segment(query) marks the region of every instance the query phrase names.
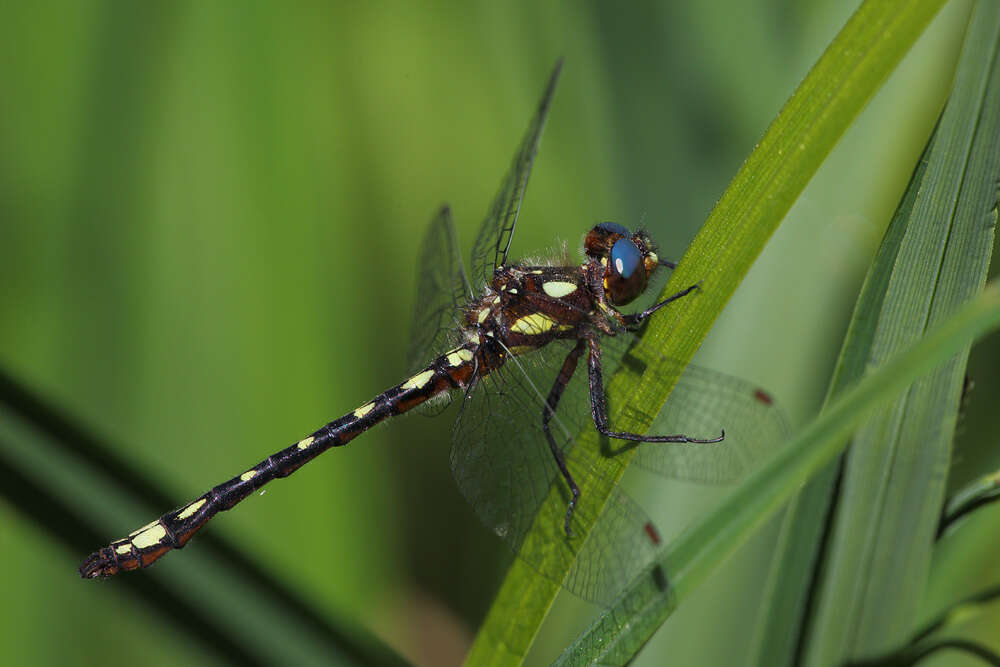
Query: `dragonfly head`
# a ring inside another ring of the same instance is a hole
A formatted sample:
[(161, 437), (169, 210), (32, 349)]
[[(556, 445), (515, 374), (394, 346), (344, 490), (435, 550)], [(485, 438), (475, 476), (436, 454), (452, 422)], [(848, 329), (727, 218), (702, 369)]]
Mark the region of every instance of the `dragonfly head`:
[(585, 251), (588, 257), (601, 262), (605, 268), (604, 277), (605, 292), (610, 302), (615, 306), (628, 304), (640, 295), (646, 287), (647, 280), (661, 263), (655, 252), (655, 247), (645, 232), (640, 230), (633, 233), (625, 227), (616, 223), (606, 222), (597, 225), (588, 232), (585, 241)]

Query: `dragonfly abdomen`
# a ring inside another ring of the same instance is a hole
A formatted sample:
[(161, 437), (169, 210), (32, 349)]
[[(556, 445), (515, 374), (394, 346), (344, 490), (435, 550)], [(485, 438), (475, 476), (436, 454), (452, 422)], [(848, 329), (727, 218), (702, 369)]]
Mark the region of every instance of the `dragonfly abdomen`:
[(101, 578), (111, 576), (122, 570), (133, 570), (147, 567), (171, 550), (182, 548), (192, 536), (216, 514), (230, 509), (255, 491), (274, 479), (288, 476), (300, 467), (328, 449), (346, 444), (365, 431), (388, 418), (404, 413), (444, 392), (467, 385), (476, 371), (476, 345), (468, 343), (440, 356), (424, 369), (403, 382), (377, 396), (371, 401), (321, 428), (311, 435), (268, 457), (242, 474), (214, 487), (195, 500), (91, 554), (78, 569), (84, 578)]

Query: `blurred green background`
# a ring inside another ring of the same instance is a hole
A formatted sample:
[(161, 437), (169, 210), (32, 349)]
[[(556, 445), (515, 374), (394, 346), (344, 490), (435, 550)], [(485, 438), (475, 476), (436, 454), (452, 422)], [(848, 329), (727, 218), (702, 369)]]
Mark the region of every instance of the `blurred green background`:
[[(0, 16), (0, 365), (119, 447), (122, 456), (160, 480), (180, 504), (399, 381), (405, 371), (417, 248), (435, 207), (450, 201), (466, 250), (514, 151), (555, 59), (566, 56), (565, 68), (515, 238), (515, 255), (567, 243), (574, 253), (589, 225), (607, 219), (650, 228), (665, 257), (677, 258), (764, 128), (854, 8), (854, 2), (731, 1), (715, 3), (376, 3), (74, 2), (4, 3)], [(461, 658), (511, 556), (479, 525), (451, 482), (447, 456), (450, 419), (402, 419), (330, 454), (210, 525), (338, 624), (366, 626), (413, 660), (447, 665)], [(819, 406), (860, 279), (944, 101), (969, 4), (952, 3), (822, 168), (705, 345), (700, 363), (762, 383), (776, 394), (795, 424)], [(68, 552), (10, 505), (0, 503), (0, 553), (6, 576), (0, 635), (8, 664), (211, 664), (221, 660), (113, 582), (83, 582), (74, 570), (86, 552)], [(746, 647), (769, 542), (764, 534), (661, 632), (644, 658), (666, 645), (677, 664), (732, 664)], [(82, 480), (69, 496), (81, 511), (121, 515), (105, 527), (109, 541), (155, 518), (145, 510), (122, 507)], [(660, 483), (668, 533), (702, 510), (719, 492)], [(581, 626), (568, 599), (544, 630), (533, 660), (547, 663)], [(186, 586), (186, 562), (198, 552), (198, 540), (142, 575)], [(31, 443), (31, 434), (4, 427), (4, 442)], [(217, 591), (199, 583), (193, 593), (209, 608)]]

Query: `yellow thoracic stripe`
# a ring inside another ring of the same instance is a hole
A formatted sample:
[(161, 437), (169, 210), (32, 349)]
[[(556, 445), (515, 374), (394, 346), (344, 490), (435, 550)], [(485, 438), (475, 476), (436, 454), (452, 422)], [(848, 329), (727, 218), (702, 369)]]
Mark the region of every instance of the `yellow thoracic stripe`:
[(556, 298), (560, 298), (572, 293), (577, 290), (578, 286), (574, 283), (562, 281), (550, 281), (543, 283), (542, 287), (544, 292), (549, 296)]
[(533, 313), (520, 318), (510, 327), (511, 332), (529, 335), (535, 335), (543, 333), (551, 329), (557, 323), (550, 317), (542, 313)]

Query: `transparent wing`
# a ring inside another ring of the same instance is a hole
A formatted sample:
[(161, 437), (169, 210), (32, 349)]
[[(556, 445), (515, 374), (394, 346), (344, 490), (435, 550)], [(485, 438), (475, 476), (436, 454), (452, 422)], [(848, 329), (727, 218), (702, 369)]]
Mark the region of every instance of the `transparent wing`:
[(477, 281), (480, 275), (485, 282), (489, 282), (495, 268), (506, 263), (507, 256), (534, 159), (537, 153), (541, 134), (545, 124), (562, 66), (562, 59), (556, 64), (535, 114), (509, 169), (478, 233), (472, 253), (471, 269)]
[[(459, 488), (488, 528), (506, 541), (516, 552), (556, 477), (557, 469), (541, 428), (543, 402), (536, 392), (547, 392), (555, 374), (545, 381), (545, 368), (561, 363), (560, 356), (567, 354), (571, 346), (561, 342), (556, 342), (519, 360), (524, 365), (527, 375), (512, 361), (489, 375), (479, 379), (476, 387), (466, 395), (453, 432), (451, 456), (451, 465)], [(573, 417), (563, 413), (561, 403), (554, 431), (560, 445), (566, 447)], [(574, 377), (563, 403), (579, 404), (578, 378)]]
[(609, 607), (640, 572), (652, 564), (661, 547), (658, 532), (641, 508), (628, 496), (617, 489), (611, 495), (588, 538), (580, 548), (577, 557), (564, 582), (565, 588), (582, 598)]
[[(643, 568), (650, 566), (657, 550), (656, 531), (643, 511), (623, 493), (614, 493), (586, 541), (567, 537), (563, 531), (563, 504), (550, 516), (537, 516), (553, 484), (568, 504), (568, 489), (557, 469), (541, 427), (544, 400), (573, 341), (549, 343), (544, 349), (510, 360), (504, 367), (479, 381), (479, 386), (467, 395), (453, 434), (451, 462), (458, 486), (487, 527), (498, 534), (520, 557), (559, 550), (576, 557), (574, 566), (564, 583), (571, 592), (592, 601), (608, 605)], [(704, 369), (691, 369), (682, 374), (662, 418), (656, 419), (656, 425), (676, 424), (693, 437), (713, 437), (724, 424), (727, 430), (726, 442), (715, 445), (642, 444), (635, 459), (670, 476), (707, 481), (730, 480), (753, 465), (757, 457), (781, 443), (785, 422), (772, 406), (756, 398), (752, 384)], [(592, 424), (585, 359), (581, 361), (560, 402), (552, 426), (561, 449), (568, 454), (572, 449), (572, 438), (586, 424)], [(605, 440), (601, 451), (579, 452), (568, 458), (570, 470), (580, 487), (597, 472), (593, 459), (620, 451), (624, 443)], [(602, 340), (605, 376), (609, 378), (631, 337), (620, 336)], [(562, 575), (552, 564), (560, 560), (544, 558), (529, 564), (544, 576), (559, 581)], [(575, 515), (577, 520), (591, 520), (600, 510), (583, 494)], [(538, 523), (532, 537), (542, 540), (547, 550), (521, 549), (530, 528)], [(686, 432), (660, 429), (655, 433)], [(626, 356), (622, 363), (638, 363)], [(681, 373), (679, 362), (671, 372)]]
[[(716, 444), (667, 443), (648, 443), (641, 445), (633, 461), (642, 467), (672, 478), (705, 483), (728, 483), (742, 478), (768, 458), (785, 440), (788, 430), (785, 418), (768, 393), (750, 382), (701, 367), (689, 365), (684, 368), (678, 383), (650, 428), (649, 433), (664, 434), (679, 433), (700, 438), (714, 437), (725, 429), (725, 440)], [(672, 361), (673, 372), (681, 372), (681, 363)], [(635, 409), (627, 405), (626, 411)]]
[[(560, 504), (552, 516), (537, 516), (554, 483), (567, 503), (569, 498), (566, 484), (557, 469), (541, 427), (544, 399), (557, 375), (558, 369), (575, 341), (551, 343), (543, 349), (508, 362), (503, 368), (480, 380), (480, 385), (467, 395), (453, 435), (451, 463), (458, 486), (487, 527), (503, 539), (520, 557), (559, 550), (576, 555), (575, 564), (564, 583), (569, 590), (582, 598), (608, 605), (631, 579), (630, 575), (649, 565), (657, 549), (643, 528), (650, 521), (636, 504), (622, 494), (615, 493), (588, 539), (567, 538), (562, 525), (566, 505)], [(568, 454), (579, 425), (590, 422), (585, 365), (583, 361), (566, 390), (553, 421), (553, 432), (562, 450)], [(588, 457), (575, 457), (569, 461), (570, 470), (579, 485), (596, 472)], [(559, 559), (542, 558), (528, 563), (544, 576), (560, 582), (563, 574), (554, 565)], [(521, 550), (526, 536), (535, 522), (539, 527), (530, 535), (545, 542), (545, 550)], [(576, 511), (577, 518), (593, 517), (599, 510), (583, 496)]]
[(459, 250), (457, 236), (449, 207), (445, 205), (431, 221), (423, 239), (418, 257), (416, 284), (416, 293), (412, 331), (408, 355), (408, 365), (411, 372), (419, 370), (433, 357), (451, 346), (451, 338), (460, 329), (460, 323), (455, 320), (460, 317), (463, 304), (473, 296), (463, 265)]
[[(702, 439), (716, 437), (725, 429), (725, 440), (715, 445), (672, 443), (643, 443), (632, 461), (642, 467), (670, 478), (710, 484), (728, 483), (741, 478), (766, 459), (786, 439), (788, 428), (783, 413), (765, 390), (750, 382), (730, 375), (662, 356), (664, 381), (680, 376), (664, 407), (653, 420), (647, 433), (660, 435), (679, 434)], [(635, 338), (634, 334), (626, 333), (601, 338), (604, 374), (607, 379), (622, 364), (631, 365), (636, 372), (643, 372), (642, 363), (628, 352)], [(645, 290), (649, 294), (659, 294), (669, 275), (661, 270)], [(609, 453), (635, 446), (619, 441), (605, 442)], [(640, 412), (636, 405), (625, 405), (624, 414)], [(636, 309), (652, 305), (639, 300)], [(616, 414), (613, 400), (609, 407), (609, 414)]]

